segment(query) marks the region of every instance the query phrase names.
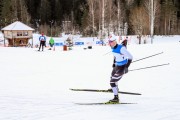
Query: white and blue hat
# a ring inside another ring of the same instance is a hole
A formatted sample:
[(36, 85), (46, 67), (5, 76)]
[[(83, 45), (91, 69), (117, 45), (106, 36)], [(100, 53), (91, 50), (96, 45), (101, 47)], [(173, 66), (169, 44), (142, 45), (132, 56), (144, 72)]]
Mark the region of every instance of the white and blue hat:
[(108, 41), (113, 42), (111, 41), (116, 41), (116, 36), (113, 34), (112, 33), (109, 37)]

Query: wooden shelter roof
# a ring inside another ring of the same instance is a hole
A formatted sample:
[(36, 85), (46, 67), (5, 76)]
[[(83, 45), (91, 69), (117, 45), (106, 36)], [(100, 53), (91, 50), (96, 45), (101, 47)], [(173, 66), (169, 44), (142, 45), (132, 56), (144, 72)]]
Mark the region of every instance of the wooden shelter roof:
[(10, 31), (8, 30), (13, 31), (23, 30), (34, 31), (34, 29), (30, 27), (19, 21), (17, 21), (1, 29), (3, 31)]

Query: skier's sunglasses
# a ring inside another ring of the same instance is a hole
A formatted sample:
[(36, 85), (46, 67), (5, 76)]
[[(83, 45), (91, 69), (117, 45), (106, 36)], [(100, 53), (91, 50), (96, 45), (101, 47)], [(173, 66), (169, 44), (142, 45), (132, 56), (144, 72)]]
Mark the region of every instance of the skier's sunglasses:
[(110, 40), (107, 42), (112, 43), (115, 41), (110, 41)]

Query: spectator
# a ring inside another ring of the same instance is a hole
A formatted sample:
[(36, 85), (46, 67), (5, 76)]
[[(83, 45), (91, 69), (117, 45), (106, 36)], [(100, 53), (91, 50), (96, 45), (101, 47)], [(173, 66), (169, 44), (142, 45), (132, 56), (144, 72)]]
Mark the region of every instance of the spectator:
[(48, 49), (51, 50), (53, 48), (54, 44), (54, 39), (51, 37), (49, 41), (50, 48)]
[(42, 34), (39, 38), (40, 44), (38, 52), (39, 51), (40, 51), (42, 45), (42, 51), (43, 51), (46, 41), (46, 36), (45, 38), (44, 33), (42, 33)]

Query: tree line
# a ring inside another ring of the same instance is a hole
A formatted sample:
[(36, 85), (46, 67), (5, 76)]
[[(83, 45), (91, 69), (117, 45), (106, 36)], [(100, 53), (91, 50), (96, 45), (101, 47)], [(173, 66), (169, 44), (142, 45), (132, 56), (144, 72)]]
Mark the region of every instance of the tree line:
[(80, 33), (86, 36), (97, 36), (102, 37), (107, 36), (110, 32), (114, 32), (117, 35), (134, 35), (132, 34), (141, 35), (153, 35), (151, 34), (160, 35), (169, 35), (180, 34), (180, 0), (0, 0), (0, 26), (1, 28), (17, 20), (22, 22), (34, 28), (36, 32), (43, 32), (48, 35), (55, 36), (59, 36), (62, 32), (75, 34)]

